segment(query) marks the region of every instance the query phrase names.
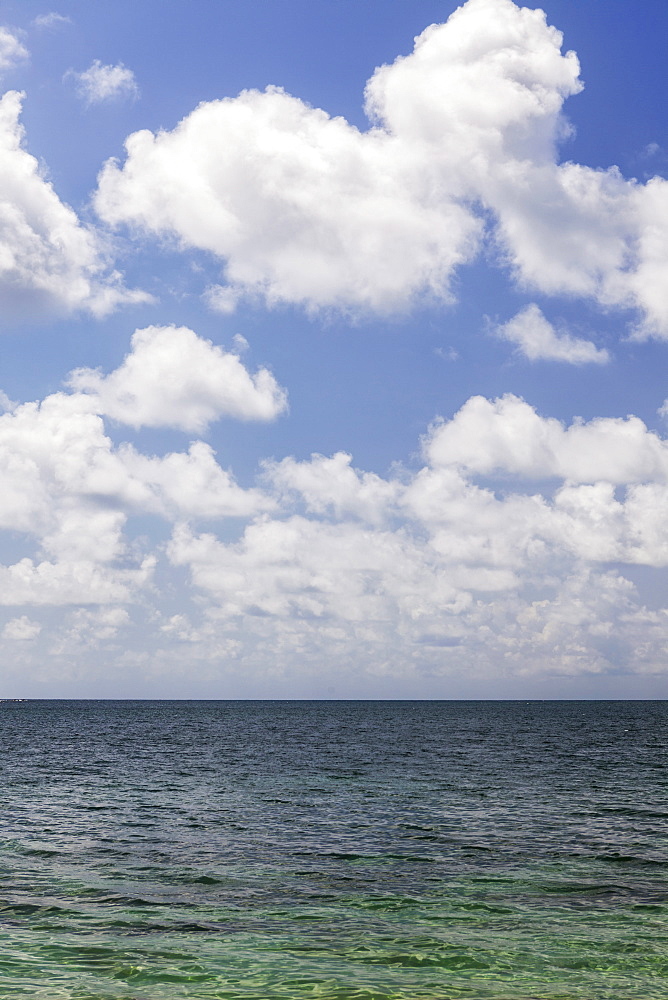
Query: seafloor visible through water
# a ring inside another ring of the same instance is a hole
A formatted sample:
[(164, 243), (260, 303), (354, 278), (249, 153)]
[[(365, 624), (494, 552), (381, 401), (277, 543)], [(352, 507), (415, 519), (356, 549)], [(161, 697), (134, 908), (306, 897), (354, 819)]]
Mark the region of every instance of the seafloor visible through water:
[(155, 1000), (167, 998), (371, 1000), (567, 1000), (668, 998), (668, 702), (145, 702), (45, 701), (0, 705), (2, 800), (0, 835), (0, 998)]

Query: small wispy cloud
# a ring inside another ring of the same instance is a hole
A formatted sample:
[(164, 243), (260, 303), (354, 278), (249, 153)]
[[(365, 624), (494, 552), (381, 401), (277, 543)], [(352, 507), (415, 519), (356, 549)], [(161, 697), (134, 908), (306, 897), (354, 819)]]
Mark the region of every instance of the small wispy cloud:
[(28, 58), (29, 52), (17, 36), (9, 28), (0, 26), (0, 75), (13, 68), (19, 63)]
[(441, 347), (437, 347), (433, 350), (435, 355), (445, 361), (452, 362), (459, 360), (459, 353), (452, 347), (445, 348)]
[(87, 70), (80, 72), (69, 70), (64, 77), (74, 79), (78, 96), (85, 100), (88, 105), (108, 102), (120, 99), (135, 99), (140, 95), (134, 72), (121, 63), (114, 65), (105, 65), (99, 60), (95, 60)]
[(32, 25), (37, 28), (44, 28), (48, 29), (57, 27), (72, 23), (71, 18), (56, 12), (49, 12), (49, 13), (37, 16), (32, 20)]

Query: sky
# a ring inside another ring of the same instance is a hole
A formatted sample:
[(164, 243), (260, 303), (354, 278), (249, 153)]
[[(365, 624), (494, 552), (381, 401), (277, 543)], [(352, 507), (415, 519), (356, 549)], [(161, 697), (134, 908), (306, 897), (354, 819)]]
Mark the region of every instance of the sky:
[(665, 122), (667, 6), (657, 0), (546, 0), (540, 9), (503, 0), (420, 0), (144, 0), (130, 3), (0, 1), (0, 697), (60, 698), (668, 698), (668, 141)]

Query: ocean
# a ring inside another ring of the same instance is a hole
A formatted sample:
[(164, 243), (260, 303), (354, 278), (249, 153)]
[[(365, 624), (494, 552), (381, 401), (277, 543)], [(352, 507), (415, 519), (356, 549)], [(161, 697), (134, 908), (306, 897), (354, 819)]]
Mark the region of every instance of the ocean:
[(56, 1000), (162, 1000), (166, 998), (369, 1000), (650, 1000), (668, 997), (668, 702), (31, 701), (0, 704), (0, 997)]

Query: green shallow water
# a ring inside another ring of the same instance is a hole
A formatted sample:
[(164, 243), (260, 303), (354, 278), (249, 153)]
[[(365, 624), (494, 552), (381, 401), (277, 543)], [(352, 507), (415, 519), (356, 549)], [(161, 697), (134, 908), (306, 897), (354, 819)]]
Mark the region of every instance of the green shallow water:
[(0, 705), (3, 804), (0, 826), (0, 997), (66, 998), (72, 1000), (175, 998), (378, 1000), (554, 1000), (558, 998), (663, 999), (668, 995), (668, 797), (667, 703), (484, 703), (32, 702)]

